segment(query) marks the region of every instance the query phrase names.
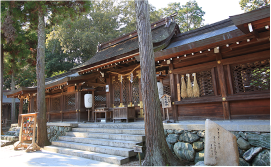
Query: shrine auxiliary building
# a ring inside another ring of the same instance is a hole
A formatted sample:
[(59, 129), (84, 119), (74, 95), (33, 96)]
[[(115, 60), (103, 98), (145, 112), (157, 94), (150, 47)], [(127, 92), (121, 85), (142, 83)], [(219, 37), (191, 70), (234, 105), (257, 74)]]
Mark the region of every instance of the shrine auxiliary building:
[[(187, 32), (180, 33), (178, 25), (174, 22), (171, 16), (151, 24), (156, 68), (156, 75), (161, 94), (167, 94), (171, 96), (171, 107), (169, 111), (170, 119), (175, 121), (201, 119), (270, 119), (270, 113), (270, 6), (242, 14), (233, 16), (228, 19)], [(94, 111), (113, 111), (119, 114), (123, 112), (131, 112), (136, 114), (131, 116), (141, 120), (144, 116), (141, 94), (140, 71), (140, 64), (137, 32), (135, 31), (99, 45), (97, 54), (84, 63), (63, 74), (46, 79), (46, 108), (48, 121), (85, 121), (94, 119)], [(36, 112), (36, 88), (21, 88), (7, 94), (8, 97), (15, 97), (20, 99), (20, 113), (22, 113), (22, 100), (29, 99), (29, 112)], [(84, 105), (84, 94), (92, 94), (92, 108), (86, 109)], [(96, 117), (104, 117), (102, 112)]]

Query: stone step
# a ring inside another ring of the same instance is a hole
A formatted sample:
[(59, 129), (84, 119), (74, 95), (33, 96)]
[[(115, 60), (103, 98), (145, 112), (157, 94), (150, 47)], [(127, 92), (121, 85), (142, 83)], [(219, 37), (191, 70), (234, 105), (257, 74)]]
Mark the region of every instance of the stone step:
[(54, 146), (66, 147), (69, 148), (76, 149), (80, 150), (93, 152), (100, 153), (115, 155), (127, 157), (131, 157), (137, 154), (132, 150), (134, 149), (120, 148), (107, 146), (103, 146), (90, 144), (78, 143), (63, 141), (53, 141), (52, 144)]
[(145, 130), (143, 129), (122, 129), (106, 128), (73, 128), (72, 131), (75, 132), (85, 132), (98, 133), (102, 133), (119, 134), (128, 134), (141, 135), (145, 135)]
[(6, 140), (11, 142), (15, 142), (19, 140), (19, 137), (17, 136), (3, 135), (1, 135), (1, 140)]
[(100, 123), (95, 124), (95, 123), (87, 123), (83, 124), (78, 124), (78, 128), (105, 128), (122, 129), (145, 129), (145, 127), (144, 123), (128, 123), (124, 124), (118, 123), (108, 123), (104, 124)]
[(71, 142), (81, 143), (90, 144), (106, 146), (116, 147), (125, 148), (134, 149), (132, 148), (136, 145), (142, 145), (142, 142), (131, 141), (117, 140), (108, 139), (92, 138), (77, 137), (65, 136), (61, 136), (60, 135), (59, 140)]
[(69, 136), (76, 137), (93, 138), (109, 139), (116, 140), (121, 140), (132, 141), (141, 142), (145, 141), (145, 136), (143, 135), (139, 135), (123, 134), (117, 134), (101, 133), (97, 133), (81, 132), (66, 132), (66, 135)]
[(57, 153), (66, 154), (81, 157), (90, 159), (98, 161), (110, 163), (120, 165), (124, 164), (129, 162), (129, 158), (127, 157), (118, 156), (106, 154), (99, 153), (87, 151), (80, 150), (68, 148), (56, 146), (46, 146), (45, 145), (44, 150)]

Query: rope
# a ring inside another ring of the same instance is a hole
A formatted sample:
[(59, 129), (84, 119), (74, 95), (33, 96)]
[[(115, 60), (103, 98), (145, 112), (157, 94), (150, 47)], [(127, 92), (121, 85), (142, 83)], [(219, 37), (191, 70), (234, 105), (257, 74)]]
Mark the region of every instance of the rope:
[(140, 67), (140, 65), (137, 66), (130, 72), (126, 74), (122, 74), (115, 72), (111, 72), (111, 73), (124, 76), (127, 76), (134, 72), (136, 69)]

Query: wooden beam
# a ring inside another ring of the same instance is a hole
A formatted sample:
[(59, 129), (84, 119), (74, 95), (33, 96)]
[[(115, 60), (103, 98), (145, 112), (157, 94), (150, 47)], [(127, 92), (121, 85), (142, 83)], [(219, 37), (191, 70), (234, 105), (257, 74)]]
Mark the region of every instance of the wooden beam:
[[(171, 97), (171, 102), (175, 102), (176, 100), (176, 92), (177, 92), (175, 84), (174, 74), (172, 73), (173, 69), (173, 64), (171, 64), (173, 63), (169, 64), (169, 71), (170, 81)], [(172, 109), (174, 122), (178, 120), (178, 115), (177, 111), (178, 113), (177, 107), (176, 105), (172, 105)]]
[(208, 69), (212, 69), (210, 68), (216, 67), (217, 63), (218, 62), (214, 61), (212, 62), (204, 63), (191, 66), (180, 68), (172, 70), (172, 73), (177, 74), (183, 75), (184, 74), (196, 72), (202, 71)]
[(244, 55), (236, 57), (229, 58), (221, 60), (221, 62), (224, 64), (222, 65), (234, 64), (238, 64), (248, 62), (260, 60), (262, 60), (270, 57), (270, 50), (266, 50), (264, 51), (258, 52)]

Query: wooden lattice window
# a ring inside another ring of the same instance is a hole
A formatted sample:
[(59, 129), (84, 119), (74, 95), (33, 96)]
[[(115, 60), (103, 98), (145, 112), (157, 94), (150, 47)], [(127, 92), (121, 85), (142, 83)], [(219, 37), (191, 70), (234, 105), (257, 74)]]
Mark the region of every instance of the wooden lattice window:
[[(196, 73), (196, 78), (199, 88), (200, 97), (201, 96), (210, 96), (214, 95), (214, 93), (212, 81), (212, 77), (211, 70), (205, 70), (207, 71), (203, 71)], [(194, 85), (194, 76), (192, 74), (194, 73), (190, 73), (190, 77), (192, 88)], [(184, 79), (187, 87), (188, 76), (186, 75), (184, 75)], [(181, 86), (183, 84), (180, 84), (180, 88)]]
[(121, 82), (118, 81), (120, 80), (117, 80), (113, 79), (113, 84), (114, 98), (114, 106), (117, 106), (117, 108), (120, 104), (120, 94)]
[(95, 95), (95, 102), (94, 106), (97, 107), (105, 107), (106, 103), (106, 95), (105, 94), (103, 95)]
[[(211, 70), (206, 70), (208, 71), (203, 71), (196, 73), (196, 76), (197, 82), (199, 86), (200, 92), (200, 96), (207, 96), (214, 95), (214, 91), (213, 87), (212, 78)], [(194, 83), (194, 78), (191, 74), (190, 76), (192, 76), (191, 78), (192, 86)]]
[(51, 98), (51, 112), (56, 112), (61, 110), (60, 101), (61, 97), (54, 97), (56, 98)]
[(248, 92), (259, 91), (270, 90), (270, 60), (268, 59), (266, 60), (253, 62), (251, 63), (247, 63), (235, 65), (231, 65), (231, 74), (232, 76), (234, 93)]
[(69, 95), (65, 95), (65, 110), (75, 110), (75, 94), (67, 94)]
[(167, 94), (167, 95), (171, 96), (171, 94), (170, 85), (163, 85), (163, 94)]
[(129, 103), (129, 82), (130, 82), (128, 78), (126, 76), (122, 81), (122, 89), (123, 93), (122, 91), (123, 99), (123, 105), (127, 106)]
[(132, 85), (132, 101), (135, 106), (139, 105), (140, 101), (139, 96), (139, 79), (137, 76), (133, 78), (133, 81), (131, 85)]

